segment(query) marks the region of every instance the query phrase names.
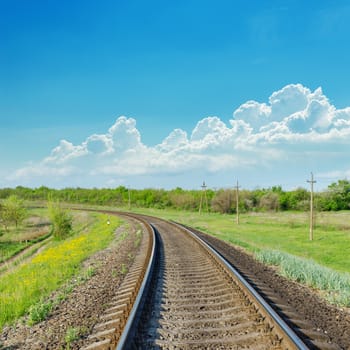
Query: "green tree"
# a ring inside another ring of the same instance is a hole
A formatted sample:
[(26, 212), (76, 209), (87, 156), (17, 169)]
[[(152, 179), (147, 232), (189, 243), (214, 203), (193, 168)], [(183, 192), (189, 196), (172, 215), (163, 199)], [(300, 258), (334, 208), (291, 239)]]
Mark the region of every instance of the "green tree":
[(6, 230), (8, 230), (9, 225), (14, 224), (17, 228), (24, 220), (27, 216), (27, 211), (24, 205), (23, 200), (19, 199), (16, 195), (11, 195), (4, 200), (0, 208), (0, 217), (3, 224)]
[(49, 200), (48, 204), (49, 216), (52, 223), (52, 231), (55, 238), (60, 239), (64, 239), (68, 237), (71, 233), (72, 229), (72, 225), (73, 219), (71, 214), (69, 211), (62, 207), (60, 203), (56, 201)]
[(288, 192), (283, 192), (280, 196), (280, 208), (283, 210), (308, 210), (310, 205), (310, 192), (305, 189), (300, 187), (296, 189)]
[(326, 196), (327, 200), (324, 206), (326, 210), (348, 210), (350, 207), (350, 182), (347, 180), (338, 180), (338, 183), (332, 183), (328, 188), (328, 192)]

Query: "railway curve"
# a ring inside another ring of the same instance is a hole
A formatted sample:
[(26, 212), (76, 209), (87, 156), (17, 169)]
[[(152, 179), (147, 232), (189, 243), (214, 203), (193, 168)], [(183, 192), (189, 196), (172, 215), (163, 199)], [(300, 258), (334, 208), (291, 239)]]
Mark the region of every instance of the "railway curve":
[[(253, 275), (246, 269), (243, 273), (233, 267), (234, 262), (222, 247), (225, 243), (189, 227), (154, 217), (122, 212), (112, 212), (129, 219), (138, 221), (147, 229), (147, 243), (140, 251), (153, 251), (137, 261), (125, 279), (126, 286), (121, 287), (106, 315), (102, 315), (102, 324), (97, 324), (94, 333), (89, 337), (92, 343), (83, 350), (126, 349), (309, 349), (329, 350), (346, 349), (333, 343), (328, 336), (318, 330), (288, 305), (277, 299), (268, 291), (264, 283), (256, 283)], [(150, 242), (158, 243), (150, 249)], [(132, 286), (138, 280), (135, 291)], [(142, 270), (142, 278), (138, 274)], [(152, 254), (153, 262), (149, 261)]]
[[(0, 336), (0, 349), (52, 349), (65, 348), (89, 350), (122, 349), (309, 349), (329, 350), (350, 349), (350, 315), (347, 310), (333, 307), (323, 302), (311, 291), (278, 275), (275, 271), (259, 263), (246, 253), (218, 239), (191, 228), (153, 217), (113, 211), (103, 211), (109, 215), (117, 215), (126, 219), (123, 224), (115, 233), (117, 241), (122, 236), (126, 238), (91, 257), (86, 266), (94, 266), (96, 273), (82, 284), (77, 284), (71, 294), (54, 309), (43, 322), (30, 327), (21, 321), (13, 327), (6, 327)], [(235, 269), (254, 287), (255, 291), (246, 292), (239, 284), (247, 284), (230, 273)], [(67, 344), (66, 335), (69, 329), (79, 330), (79, 338)], [(224, 260), (198, 240), (197, 235), (217, 250)], [(274, 316), (264, 310), (266, 301), (278, 315)], [(260, 301), (253, 300), (257, 290)], [(55, 300), (55, 293), (48, 300)]]
[(159, 244), (155, 273), (150, 283), (152, 287), (149, 292), (143, 310), (131, 331), (132, 337), (125, 336), (128, 341), (119, 345), (117, 349), (237, 349), (243, 348), (260, 349), (305, 349), (309, 348), (282, 319), (278, 316), (254, 290), (247, 291), (246, 283), (242, 277), (233, 276), (231, 269), (225, 261), (221, 261), (220, 257), (186, 229), (178, 225), (154, 217), (142, 217), (146, 221), (152, 225), (157, 233)]

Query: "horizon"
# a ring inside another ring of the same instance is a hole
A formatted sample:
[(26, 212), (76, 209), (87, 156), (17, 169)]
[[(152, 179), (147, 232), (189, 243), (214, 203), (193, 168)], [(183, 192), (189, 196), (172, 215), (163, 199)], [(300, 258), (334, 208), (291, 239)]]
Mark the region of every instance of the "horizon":
[[(188, 188), (179, 186), (170, 188), (156, 187), (149, 187), (139, 188), (122, 185), (119, 185), (115, 187), (74, 187), (70, 186), (58, 188), (50, 187), (43, 185), (38, 186), (34, 187), (19, 185), (15, 187), (0, 187), (0, 191), (9, 189), (11, 190), (15, 190), (22, 187), (23, 188), (33, 190), (37, 190), (41, 188), (46, 188), (49, 190), (59, 191), (71, 189), (76, 190), (114, 190), (120, 188), (124, 188), (127, 190), (131, 190), (140, 191), (147, 190), (164, 191), (168, 192), (173, 191), (179, 189), (185, 191), (203, 191), (203, 182), (205, 185), (205, 189), (215, 192), (223, 190), (237, 190), (237, 184), (230, 187), (212, 187), (204, 181), (196, 188)], [(306, 185), (304, 186), (301, 185), (294, 188), (287, 189), (282, 187), (281, 185), (274, 185), (266, 187), (257, 186), (253, 188), (248, 188), (242, 187), (238, 182), (239, 191), (253, 191), (251, 192), (262, 190), (272, 190), (275, 188), (280, 188), (284, 192), (292, 192), (301, 189), (305, 190), (310, 192), (310, 182), (312, 178), (310, 176), (310, 179), (305, 181)], [(347, 179), (338, 179), (327, 185), (327, 188), (317, 190), (313, 190), (314, 193), (319, 193), (327, 191), (329, 186), (333, 184), (338, 184), (339, 181), (350, 181)], [(314, 181), (314, 187), (317, 181)]]

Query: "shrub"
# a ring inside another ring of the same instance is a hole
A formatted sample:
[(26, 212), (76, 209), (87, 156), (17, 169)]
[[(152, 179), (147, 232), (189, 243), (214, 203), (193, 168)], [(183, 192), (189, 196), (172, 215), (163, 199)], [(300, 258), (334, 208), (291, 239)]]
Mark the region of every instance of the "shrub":
[(80, 329), (78, 328), (73, 327), (69, 327), (66, 332), (65, 336), (65, 340), (67, 347), (67, 349), (70, 349), (70, 344), (74, 341), (78, 339), (79, 339), (80, 333)]
[(53, 304), (49, 301), (50, 302), (44, 302), (42, 299), (40, 302), (31, 306), (29, 310), (29, 316), (28, 323), (29, 325), (33, 325), (42, 321), (46, 319), (47, 315), (49, 314), (52, 309)]
[(52, 231), (55, 238), (59, 239), (63, 239), (67, 238), (70, 234), (72, 230), (72, 223), (73, 219), (71, 214), (65, 209), (61, 206), (59, 202), (55, 202), (49, 201), (48, 205), (49, 213), (50, 218), (52, 222)]

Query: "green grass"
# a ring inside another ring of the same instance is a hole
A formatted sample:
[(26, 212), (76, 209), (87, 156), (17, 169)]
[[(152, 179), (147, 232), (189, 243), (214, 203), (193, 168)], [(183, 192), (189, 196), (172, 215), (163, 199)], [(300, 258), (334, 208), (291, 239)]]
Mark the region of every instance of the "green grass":
[(80, 331), (81, 332), (79, 328), (71, 327), (69, 327), (66, 332), (65, 337), (66, 349), (69, 350), (70, 348), (70, 344), (74, 341), (78, 339), (79, 339), (80, 335)]
[[(98, 214), (89, 214), (90, 227), (86, 227), (85, 220), (81, 219), (76, 226), (80, 228), (75, 235), (63, 241), (51, 241), (46, 249), (37, 255), (30, 261), (20, 266), (10, 273), (0, 276), (0, 329), (6, 324), (14, 322), (18, 318), (28, 312), (29, 308), (37, 303), (42, 304), (41, 300), (62, 285), (75, 274), (79, 272), (82, 261), (95, 252), (104, 248), (114, 239), (114, 230), (120, 223), (119, 219), (115, 217), (111, 217), (111, 225), (106, 225), (106, 215)], [(86, 274), (90, 275), (94, 271), (90, 271)], [(86, 215), (81, 214), (82, 219)]]
[(1, 242), (0, 240), (0, 263), (5, 261), (17, 254), (28, 246), (30, 244), (23, 242)]
[(47, 216), (47, 210), (43, 209), (36, 209), (38, 208), (28, 210), (29, 215), (24, 224), (18, 227), (11, 227), (6, 231), (1, 227), (0, 246), (0, 263), (5, 261), (22, 251), (24, 249), (48, 237), (50, 228)]
[(236, 225), (236, 219), (234, 215), (223, 215), (211, 213), (195, 213), (153, 209), (139, 211), (146, 214), (157, 216), (183, 223), (208, 233), (232, 244), (240, 246), (254, 254), (266, 263), (278, 265), (282, 275), (321, 291), (325, 298), (334, 303), (340, 305), (350, 307), (350, 211), (317, 213), (316, 217), (313, 242), (309, 240), (309, 218), (308, 213), (294, 212), (266, 213), (256, 213), (244, 214), (240, 216), (240, 224)]
[(29, 307), (28, 325), (33, 325), (44, 320), (53, 308), (53, 303), (50, 301), (46, 302), (45, 300), (42, 300), (34, 304)]
[(6, 271), (17, 266), (22, 263), (36, 253), (42, 246), (46, 244), (46, 242), (45, 241), (35, 245), (28, 249), (25, 253), (20, 256), (16, 257), (16, 259), (10, 263), (6, 263), (2, 266), (0, 268), (0, 275)]
[(340, 273), (320, 265), (311, 260), (301, 258), (285, 253), (279, 251), (269, 250), (264, 250), (256, 253), (256, 258), (266, 264), (278, 266), (281, 275), (315, 289), (322, 291), (327, 299), (333, 303), (343, 306), (350, 307), (350, 274), (346, 273)]
[[(51, 233), (46, 234), (38, 237), (26, 242), (15, 242), (17, 241), (9, 242), (1, 242), (0, 240), (0, 263), (4, 262), (22, 251), (26, 248), (43, 241), (49, 237), (50, 237)], [(33, 252), (37, 250), (34, 246), (33, 248)], [(26, 256), (30, 256), (28, 255), (26, 254)]]
[(184, 223), (224, 240), (243, 247), (249, 251), (256, 252), (262, 249), (269, 249), (276, 250), (304, 258), (311, 259), (323, 266), (342, 272), (350, 272), (350, 212), (321, 213), (316, 216), (316, 226), (314, 230), (314, 240), (310, 242), (309, 237), (308, 214), (291, 212), (271, 213), (260, 213), (244, 214), (240, 216), (240, 225), (236, 224), (234, 215), (225, 215), (206, 213), (201, 215), (197, 213), (156, 210), (141, 210), (145, 214), (158, 216)]

